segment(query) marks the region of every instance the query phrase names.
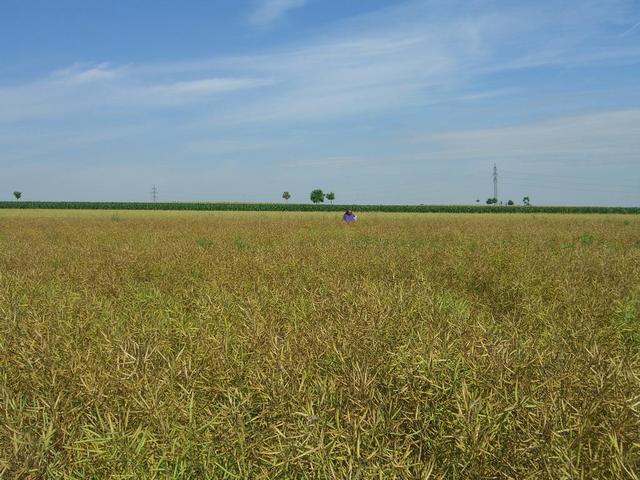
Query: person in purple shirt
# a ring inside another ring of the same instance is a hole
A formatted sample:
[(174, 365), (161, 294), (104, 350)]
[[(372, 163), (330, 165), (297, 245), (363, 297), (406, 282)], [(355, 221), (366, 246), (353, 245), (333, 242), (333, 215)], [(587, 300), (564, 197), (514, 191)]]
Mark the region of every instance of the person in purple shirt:
[(349, 209), (345, 211), (345, 213), (343, 215), (343, 221), (350, 223), (354, 222), (357, 220), (357, 216), (354, 214), (352, 210)]

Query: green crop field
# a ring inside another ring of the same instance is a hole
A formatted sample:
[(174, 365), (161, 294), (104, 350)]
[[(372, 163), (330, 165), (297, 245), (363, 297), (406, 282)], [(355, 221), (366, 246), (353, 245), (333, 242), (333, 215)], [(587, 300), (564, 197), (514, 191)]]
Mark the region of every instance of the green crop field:
[(640, 469), (640, 216), (631, 215), (360, 213), (358, 224), (344, 225), (336, 212), (206, 212), (1, 209), (0, 224), (0, 477), (10, 479), (174, 478), (178, 479), (375, 478), (638, 479)]
[(134, 210), (197, 211), (222, 211), (327, 212), (343, 211), (348, 208), (355, 209), (360, 212), (426, 213), (579, 213), (640, 214), (640, 207), (607, 207), (585, 206), (521, 206), (456, 205), (347, 205), (319, 203), (262, 203), (188, 202), (86, 202), (0, 201), (0, 209), (48, 209), (79, 210)]

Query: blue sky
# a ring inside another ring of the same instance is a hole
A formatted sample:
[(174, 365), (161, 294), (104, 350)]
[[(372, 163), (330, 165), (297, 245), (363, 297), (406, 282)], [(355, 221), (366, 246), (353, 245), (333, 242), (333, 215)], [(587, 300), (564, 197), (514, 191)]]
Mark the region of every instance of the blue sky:
[(474, 203), (492, 196), (491, 168), (499, 165), (499, 199), (520, 201), (527, 194), (535, 204), (640, 205), (640, 0), (493, 1), (271, 0), (110, 1), (86, 0), (0, 0), (0, 198), (8, 200), (15, 189), (31, 200), (148, 200), (152, 185), (158, 185), (161, 200), (279, 201), (283, 190), (291, 191), (293, 201), (308, 202), (311, 188), (333, 190), (340, 203)]

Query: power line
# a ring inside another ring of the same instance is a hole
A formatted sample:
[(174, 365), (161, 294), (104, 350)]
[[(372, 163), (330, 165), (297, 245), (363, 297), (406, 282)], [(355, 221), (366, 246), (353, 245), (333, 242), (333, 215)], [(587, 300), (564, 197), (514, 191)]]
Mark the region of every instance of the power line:
[(152, 200), (154, 203), (157, 202), (158, 190), (156, 186), (157, 185), (153, 185), (151, 192), (151, 196)]

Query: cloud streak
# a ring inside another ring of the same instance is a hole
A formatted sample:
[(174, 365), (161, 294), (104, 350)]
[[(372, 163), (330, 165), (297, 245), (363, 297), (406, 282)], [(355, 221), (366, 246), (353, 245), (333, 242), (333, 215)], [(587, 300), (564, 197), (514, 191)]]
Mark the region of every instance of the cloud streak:
[(449, 159), (476, 159), (537, 164), (571, 162), (608, 164), (640, 162), (640, 109), (605, 112), (561, 118), (522, 125), (486, 129), (458, 130), (430, 133), (417, 140), (430, 144), (436, 156)]
[(256, 25), (264, 25), (269, 24), (281, 18), (290, 11), (304, 6), (307, 2), (307, 0), (260, 0), (256, 8), (250, 17), (250, 22)]
[[(453, 16), (438, 2), (411, 2), (347, 20), (323, 34), (275, 51), (254, 55), (225, 56), (188, 62), (174, 62), (161, 65), (129, 64), (114, 66), (108, 63), (76, 64), (33, 82), (17, 86), (0, 88), (0, 120), (101, 109), (106, 112), (116, 108), (190, 108), (193, 121), (245, 123), (330, 120), (341, 117), (430, 105), (451, 99), (471, 101), (496, 94), (494, 88), (484, 89), (475, 87), (476, 80), (513, 71), (572, 65), (594, 65), (640, 61), (640, 48), (621, 39), (612, 43), (600, 24), (620, 21), (626, 1), (614, 0), (603, 10), (598, 2), (589, 2), (576, 16), (573, 3), (559, 7), (553, 2), (543, 2), (538, 6), (516, 6), (502, 2), (466, 4)], [(273, 19), (305, 3), (298, 0), (261, 2), (257, 10), (264, 19)], [(215, 99), (224, 105), (224, 118), (195, 106), (200, 100)], [(605, 47), (593, 47), (594, 39), (610, 42)], [(511, 85), (499, 90), (507, 94), (515, 91)]]
[(0, 88), (0, 121), (12, 121), (32, 118), (42, 118), (73, 115), (101, 109), (103, 112), (124, 111), (143, 108), (184, 107), (191, 105), (196, 100), (220, 97), (227, 94), (270, 86), (274, 83), (273, 79), (244, 76), (210, 76), (183, 80), (178, 78), (171, 81), (161, 82), (150, 78), (134, 67), (128, 66), (110, 69), (106, 63), (93, 66), (83, 66), (75, 65), (63, 70), (56, 71), (44, 79), (17, 86)]

